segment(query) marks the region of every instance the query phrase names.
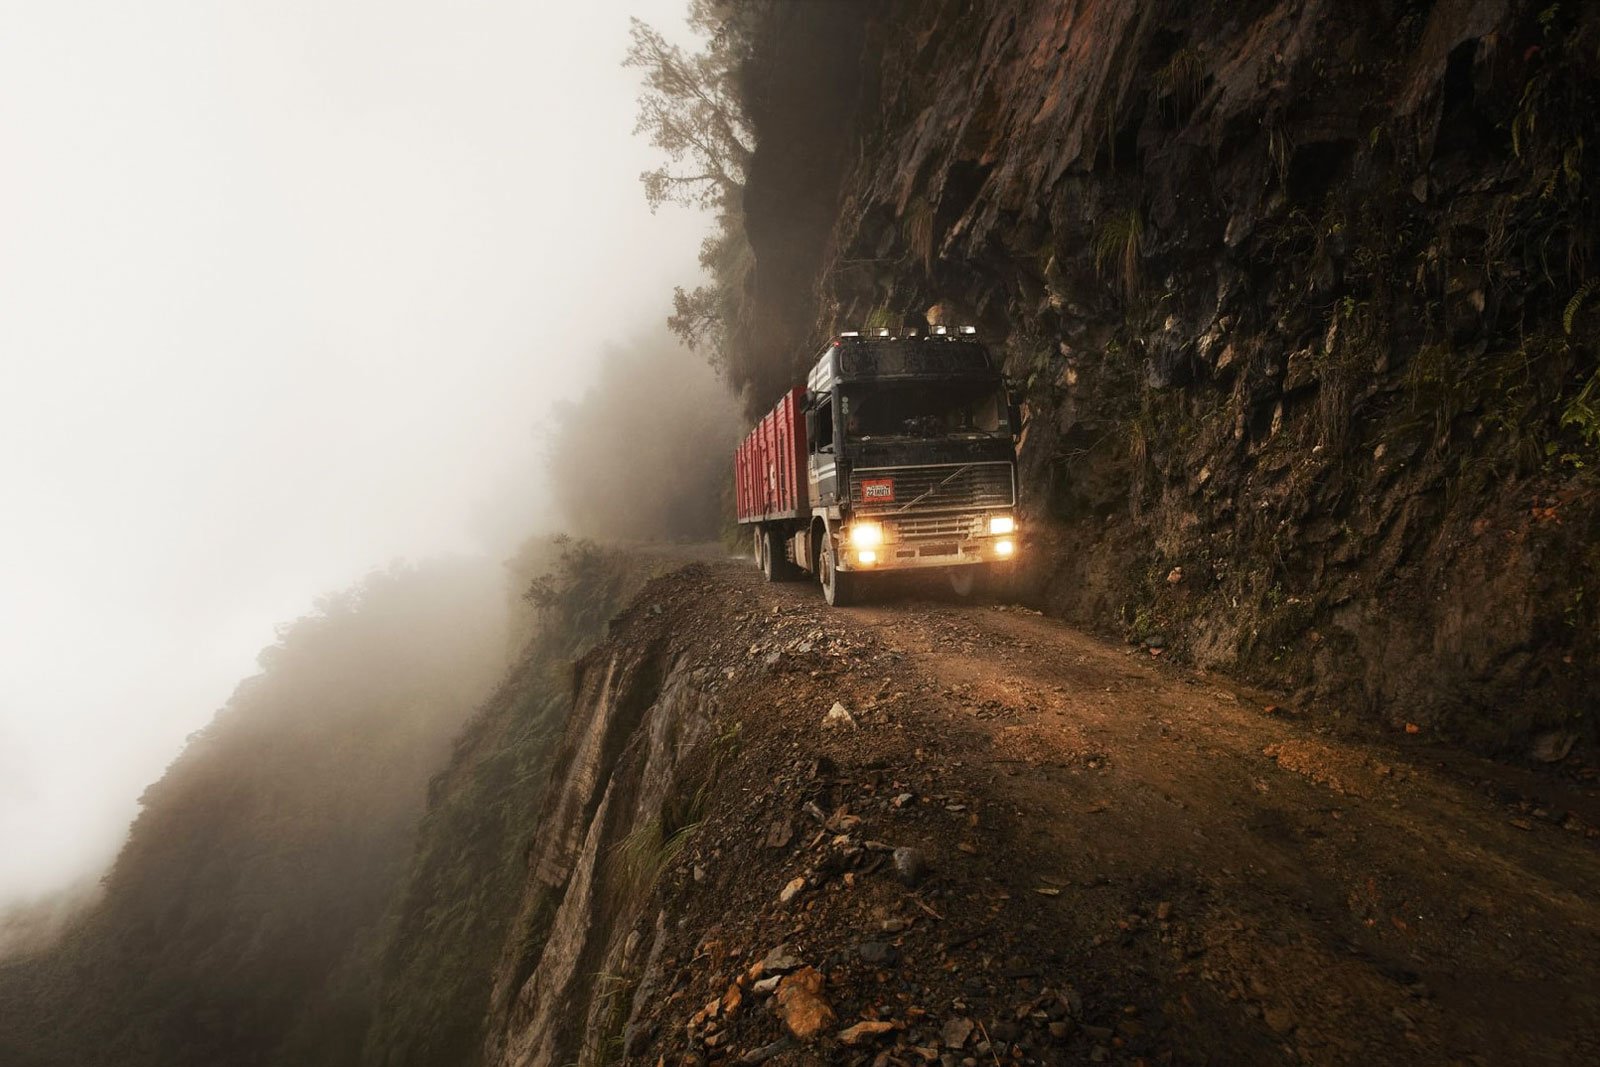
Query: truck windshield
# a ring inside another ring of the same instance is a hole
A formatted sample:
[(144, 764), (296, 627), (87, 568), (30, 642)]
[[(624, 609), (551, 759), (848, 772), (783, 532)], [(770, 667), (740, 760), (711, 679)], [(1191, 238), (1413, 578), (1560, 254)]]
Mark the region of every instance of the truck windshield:
[(926, 381), (922, 382), (888, 383), (852, 389), (844, 394), (842, 407), (847, 436), (857, 440), (886, 437), (993, 436), (1008, 427), (1005, 398), (999, 389), (988, 383)]

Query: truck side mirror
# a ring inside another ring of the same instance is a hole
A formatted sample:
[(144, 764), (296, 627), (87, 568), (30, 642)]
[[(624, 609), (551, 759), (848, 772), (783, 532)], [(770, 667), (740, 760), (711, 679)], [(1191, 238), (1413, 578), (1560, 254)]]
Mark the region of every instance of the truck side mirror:
[(1022, 424), (1021, 406), (1017, 397), (1013, 395), (1008, 398), (1008, 417), (1011, 436), (1017, 438), (1021, 436)]

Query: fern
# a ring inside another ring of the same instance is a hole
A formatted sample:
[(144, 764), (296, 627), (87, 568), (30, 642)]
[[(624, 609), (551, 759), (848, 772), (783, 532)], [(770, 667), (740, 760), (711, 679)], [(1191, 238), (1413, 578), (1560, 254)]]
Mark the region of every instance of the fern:
[(1573, 331), (1576, 319), (1586, 302), (1600, 286), (1600, 279), (1591, 279), (1580, 287), (1565, 306), (1562, 319), (1564, 331), (1569, 337)]

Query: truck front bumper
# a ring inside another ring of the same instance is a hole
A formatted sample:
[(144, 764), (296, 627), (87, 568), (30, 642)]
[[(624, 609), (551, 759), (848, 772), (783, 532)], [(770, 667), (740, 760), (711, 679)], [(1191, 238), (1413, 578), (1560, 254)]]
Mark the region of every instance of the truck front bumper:
[[(1021, 544), (1016, 524), (1010, 517), (983, 513), (927, 517), (858, 519), (846, 525), (842, 536), (840, 570), (865, 572), (1011, 563), (1019, 556)], [(862, 537), (860, 527), (870, 525), (878, 528), (876, 535)], [(1004, 533), (989, 532), (1000, 518), (1008, 521), (998, 524)]]

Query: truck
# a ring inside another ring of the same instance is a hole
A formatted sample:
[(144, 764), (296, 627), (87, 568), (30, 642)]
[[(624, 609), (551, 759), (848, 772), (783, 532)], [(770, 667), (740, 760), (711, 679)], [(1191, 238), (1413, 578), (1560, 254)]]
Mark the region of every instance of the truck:
[(819, 580), (828, 605), (844, 606), (861, 600), (878, 574), (915, 570), (944, 572), (959, 596), (1004, 580), (1017, 561), (1019, 544), (1016, 442), (1020, 432), (1019, 412), (1002, 371), (970, 326), (926, 330), (841, 332), (828, 343), (802, 385), (786, 392), (737, 447), (734, 466), (737, 520), (750, 530), (756, 563), (769, 581), (787, 581), (808, 574)]

